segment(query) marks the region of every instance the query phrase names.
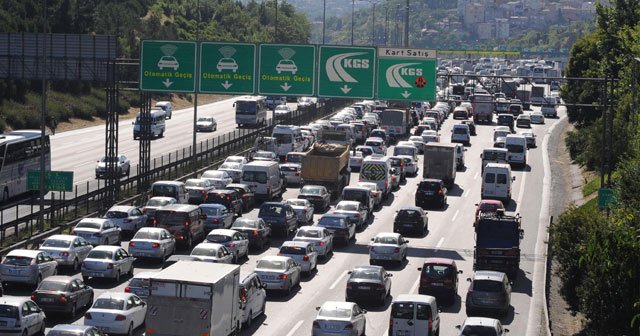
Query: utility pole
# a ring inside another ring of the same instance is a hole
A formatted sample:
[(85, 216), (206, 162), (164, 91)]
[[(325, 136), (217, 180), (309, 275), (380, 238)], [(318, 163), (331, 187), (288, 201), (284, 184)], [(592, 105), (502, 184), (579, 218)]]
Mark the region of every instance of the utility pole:
[(395, 31), (394, 42), (394, 46), (399, 46), (399, 31), (400, 11), (400, 6), (398, 3), (396, 6)]
[[(197, 89), (194, 93), (194, 109), (193, 118), (192, 141), (192, 158), (193, 172), (196, 172), (197, 168), (197, 132), (196, 125), (197, 121), (198, 99)], [(199, 28), (201, 20), (200, 2), (201, 1), (197, 0), (197, 10), (198, 20), (196, 24), (196, 41), (198, 41), (200, 36), (200, 30)], [(199, 65), (197, 61), (196, 66), (196, 73), (199, 73)], [(199, 48), (199, 43), (196, 43), (196, 48)], [(196, 49), (196, 53), (199, 54), (197, 50)]]
[(353, 47), (354, 43), (354, 18), (355, 4), (355, 0), (352, 0), (352, 8), (351, 25), (351, 44)]
[(389, 26), (389, 9), (387, 4), (385, 7), (385, 19), (384, 38), (384, 45), (387, 46)]
[(325, 35), (326, 17), (326, 0), (323, 0), (323, 20), (322, 29), (323, 27), (322, 34), (322, 43), (324, 46), (325, 42)]
[(376, 2), (372, 2), (372, 25), (371, 30), (372, 34), (371, 39), (371, 44), (372, 46), (375, 45), (375, 12)]
[(279, 41), (278, 38), (278, 0), (275, 0), (275, 22), (274, 20), (275, 35), (274, 39), (276, 43)]
[(405, 48), (409, 47), (409, 16), (410, 0), (406, 0), (405, 11), (405, 20), (404, 25), (405, 23), (404, 34), (404, 46)]
[[(41, 122), (40, 153), (40, 166), (39, 183), (40, 197), (39, 204), (40, 208), (38, 222), (38, 229), (43, 232), (44, 228), (44, 211), (46, 191), (45, 188), (45, 153), (46, 131), (46, 92), (47, 84), (46, 75), (47, 71), (46, 66), (47, 64), (46, 53), (47, 55), (46, 42), (42, 44), (43, 51), (42, 56), (42, 65), (43, 69), (42, 74), (41, 113), (40, 124)], [(47, 1), (43, 0), (43, 34), (47, 34)]]

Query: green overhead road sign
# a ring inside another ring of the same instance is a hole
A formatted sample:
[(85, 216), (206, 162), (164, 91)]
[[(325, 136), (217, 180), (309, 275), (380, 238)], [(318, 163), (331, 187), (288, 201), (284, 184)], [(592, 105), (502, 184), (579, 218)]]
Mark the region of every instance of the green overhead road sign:
[(315, 79), (316, 49), (315, 45), (260, 44), (259, 67), (258, 93), (269, 95), (306, 96), (311, 96), (315, 95)]
[(378, 54), (377, 99), (396, 100), (431, 101), (436, 101), (436, 50), (401, 48), (391, 48), (379, 47)]
[(199, 92), (208, 93), (239, 94), (253, 94), (255, 91), (255, 72), (256, 50), (255, 44), (237, 43), (202, 42), (200, 48), (200, 54), (199, 61), (200, 65)]
[[(64, 191), (69, 192), (73, 191), (73, 171), (46, 171), (45, 174), (45, 189), (49, 191)], [(31, 170), (27, 172), (27, 186), (28, 190), (39, 190), (40, 176), (40, 172)]]
[(355, 98), (370, 99), (374, 97), (375, 70), (376, 49), (372, 47), (352, 47), (330, 46), (320, 46), (320, 60), (318, 74), (318, 96), (326, 97), (345, 98)]
[(196, 84), (196, 55), (197, 43), (185, 41), (172, 41), (144, 40), (142, 42), (140, 56), (140, 68), (139, 89), (145, 91), (174, 92), (195, 92)]

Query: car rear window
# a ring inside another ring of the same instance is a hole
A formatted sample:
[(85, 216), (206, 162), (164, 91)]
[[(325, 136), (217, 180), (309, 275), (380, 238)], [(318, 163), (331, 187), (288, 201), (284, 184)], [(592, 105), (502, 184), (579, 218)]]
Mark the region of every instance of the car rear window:
[(501, 282), (497, 281), (487, 280), (475, 280), (473, 283), (473, 290), (475, 291), (486, 292), (500, 292), (503, 290), (503, 286)]
[(250, 220), (238, 219), (233, 223), (232, 227), (240, 227), (257, 228), (258, 226), (258, 221), (256, 220)]
[(318, 316), (322, 317), (333, 318), (349, 318), (351, 315), (351, 309), (349, 308), (329, 307), (327, 308), (323, 307), (319, 312)]
[(267, 181), (267, 176), (266, 172), (246, 171), (243, 172), (242, 180), (244, 181), (262, 183), (266, 183)]
[(82, 222), (82, 221), (76, 225), (76, 228), (82, 228), (97, 229), (101, 229), (101, 223), (87, 222)]
[(118, 219), (127, 218), (127, 216), (128, 216), (126, 212), (118, 211), (109, 211), (105, 214), (105, 218), (114, 219)]
[(285, 261), (275, 260), (259, 260), (256, 266), (256, 268), (262, 269), (277, 270), (282, 270), (286, 269), (286, 263)]
[(395, 237), (385, 236), (383, 237), (377, 237), (374, 239), (374, 243), (387, 244), (397, 245), (398, 243), (398, 239)]
[(444, 278), (451, 276), (453, 271), (453, 266), (449, 265), (429, 264), (431, 265), (424, 265), (422, 270), (422, 274), (428, 277), (437, 279)]
[(175, 186), (167, 185), (154, 185), (152, 188), (152, 194), (154, 197), (157, 196), (162, 196), (173, 197), (176, 193), (176, 188)]
[(520, 145), (511, 144), (507, 144), (506, 147), (509, 152), (516, 153), (521, 153), (525, 151), (524, 146)]
[(275, 206), (262, 206), (260, 209), (258, 217), (265, 216), (283, 216), (285, 212), (283, 207), (281, 206), (277, 206), (273, 205)]
[(417, 210), (399, 210), (397, 214), (397, 218), (400, 219), (418, 219), (422, 216), (421, 215)]
[(189, 220), (188, 214), (184, 212), (168, 211), (163, 210), (159, 210), (155, 215), (156, 223), (157, 226), (171, 226), (182, 225)]
[(362, 203), (365, 203), (367, 193), (366, 191), (356, 190), (343, 190), (343, 194), (342, 199), (345, 200), (349, 200), (358, 201)]
[(318, 230), (300, 230), (296, 233), (296, 237), (313, 238), (320, 238), (321, 236), (321, 232)]
[(126, 301), (122, 299), (104, 298), (98, 298), (93, 305), (92, 308), (100, 309), (119, 310), (123, 310), (125, 302)]
[(285, 172), (295, 172), (299, 169), (297, 167), (289, 166), (281, 166), (280, 169), (280, 171)]
[(19, 316), (19, 312), (17, 307), (9, 305), (0, 305), (0, 317), (11, 318), (18, 318)]
[(431, 311), (431, 309), (429, 305), (421, 304), (417, 304), (416, 311), (416, 319), (419, 320), (431, 320), (432, 316)]
[(376, 280), (380, 280), (381, 278), (380, 272), (375, 270), (361, 269), (357, 269), (351, 272), (350, 279), (359, 279)]
[(330, 217), (322, 217), (319, 221), (317, 225), (322, 227), (337, 228), (345, 228), (346, 226), (346, 220), (345, 222), (342, 218)]
[(500, 184), (507, 184), (507, 175), (505, 174), (497, 174), (497, 183)]
[(340, 203), (336, 205), (336, 210), (355, 211), (357, 211), (359, 207), (359, 204), (353, 203)]
[(465, 326), (461, 333), (461, 336), (498, 336), (494, 327), (482, 326)]
[(421, 190), (436, 190), (440, 188), (440, 184), (439, 182), (423, 181), (419, 183), (418, 189)]
[(58, 281), (49, 281), (45, 280), (38, 286), (37, 290), (44, 291), (65, 291), (67, 287), (67, 283), (62, 282)]
[(413, 319), (415, 305), (412, 303), (397, 302), (392, 305), (391, 314), (392, 318), (401, 319)]
[(231, 241), (233, 239), (230, 237), (225, 235), (215, 234), (208, 234), (206, 238), (207, 241), (215, 243), (223, 243)]
[(129, 283), (128, 287), (147, 288), (148, 288), (150, 284), (150, 282), (148, 278), (133, 278)]
[(23, 266), (27, 266), (31, 264), (33, 258), (21, 256), (6, 256), (2, 263), (5, 265)]
[(221, 215), (221, 209), (219, 208), (201, 207), (202, 211), (208, 216), (217, 216)]
[(160, 236), (159, 232), (155, 231), (148, 231), (140, 230), (142, 231), (138, 231), (133, 238), (134, 240), (137, 239), (142, 239), (159, 240)]
[(111, 251), (91, 250), (87, 256), (87, 258), (92, 259), (98, 259), (111, 260), (113, 255)]
[(207, 197), (207, 202), (205, 203), (214, 204), (225, 204), (231, 200), (231, 195), (226, 193), (209, 193)]
[(306, 253), (306, 248), (297, 246), (282, 246), (280, 249), (279, 253), (282, 254), (301, 255), (305, 255)]
[(53, 239), (48, 239), (43, 242), (42, 247), (43, 247), (65, 248), (70, 246), (72, 242), (71, 240)]
[(484, 178), (484, 182), (487, 183), (495, 183), (496, 175), (493, 173), (486, 173)]

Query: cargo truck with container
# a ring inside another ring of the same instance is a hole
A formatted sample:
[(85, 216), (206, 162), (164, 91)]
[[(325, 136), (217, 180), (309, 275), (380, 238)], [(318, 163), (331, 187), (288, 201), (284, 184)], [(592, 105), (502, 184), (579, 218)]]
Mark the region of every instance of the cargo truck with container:
[(517, 213), (515, 216), (505, 215), (504, 212), (500, 212), (482, 214), (475, 225), (475, 238), (474, 259), (473, 270), (485, 270), (498, 271), (506, 273), (510, 279), (515, 280), (519, 270), (520, 257), (521, 253), (520, 244), (525, 232), (521, 229), (521, 218)]
[(409, 109), (386, 109), (380, 113), (380, 128), (384, 129), (391, 138), (397, 141), (399, 139), (407, 135), (408, 135), (411, 125), (411, 114)]
[(536, 105), (541, 105), (545, 103), (545, 86), (532, 84), (531, 89), (531, 96), (530, 98), (531, 104)]
[(324, 185), (331, 194), (332, 199), (337, 199), (341, 194), (344, 187), (349, 185), (350, 181), (349, 157), (350, 158), (349, 146), (345, 145), (325, 144), (315, 143), (305, 154), (302, 159), (302, 178), (305, 182), (305, 185)]
[(430, 142), (425, 145), (424, 150), (423, 178), (436, 179), (442, 180), (449, 189), (454, 185), (457, 170), (456, 153), (456, 144), (440, 143), (434, 143)]
[(516, 92), (518, 89), (519, 84), (517, 82), (513, 81), (502, 81), (501, 86), (501, 92), (505, 94), (506, 97), (511, 98), (515, 98), (516, 96)]
[(149, 295), (147, 299), (147, 310), (145, 322), (145, 335), (150, 336), (236, 335), (240, 330), (241, 312), (239, 290), (240, 267), (237, 265), (210, 263), (195, 261), (179, 261), (149, 278)]
[(520, 100), (522, 104), (523, 108), (523, 109), (528, 110), (530, 109), (531, 99), (531, 90), (530, 88), (522, 87), (516, 91), (516, 98)]
[(491, 125), (495, 106), (492, 95), (487, 93), (475, 93), (471, 98), (472, 105), (474, 113), (473, 115), (473, 119), (475, 123), (485, 122)]

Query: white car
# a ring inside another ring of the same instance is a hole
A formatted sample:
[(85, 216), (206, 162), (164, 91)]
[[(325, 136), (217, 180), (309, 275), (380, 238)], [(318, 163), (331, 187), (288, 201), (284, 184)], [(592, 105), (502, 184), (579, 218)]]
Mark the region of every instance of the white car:
[(133, 257), (156, 258), (162, 260), (164, 260), (174, 253), (176, 249), (176, 242), (174, 237), (170, 232), (163, 228), (149, 227), (138, 230), (129, 243), (128, 251)]
[(70, 266), (74, 272), (79, 271), (81, 263), (86, 257), (93, 247), (88, 241), (81, 237), (73, 235), (60, 234), (48, 237), (40, 246), (39, 250), (48, 252), (51, 257), (58, 263), (58, 266)]
[(374, 207), (380, 208), (382, 205), (383, 192), (382, 192), (376, 183), (372, 182), (359, 182), (357, 186), (362, 187), (364, 187), (370, 189), (373, 197), (374, 197)]
[(500, 321), (496, 319), (483, 317), (467, 317), (464, 322), (463, 326), (457, 325), (456, 328), (460, 330), (459, 336), (487, 335), (501, 336), (505, 336), (509, 331), (509, 329), (503, 328)]
[(119, 246), (101, 246), (96, 247), (88, 254), (86, 260), (82, 263), (81, 272), (82, 276), (85, 283), (90, 278), (111, 278), (118, 284), (122, 275), (128, 274), (133, 277), (134, 271), (133, 263), (135, 258), (125, 250)]
[(335, 209), (332, 213), (335, 214), (341, 214), (346, 216), (354, 223), (355, 223), (358, 230), (363, 228), (368, 221), (368, 212), (366, 208), (358, 201), (353, 201), (343, 200), (336, 204)]
[(421, 137), (424, 143), (433, 142), (440, 142), (440, 137), (436, 130), (426, 130), (424, 131), (423, 131), (420, 137)]
[(256, 161), (278, 161), (278, 157), (275, 152), (267, 151), (258, 151), (253, 154), (253, 155), (252, 159)]
[(293, 241), (300, 241), (312, 243), (315, 245), (316, 250), (321, 257), (325, 258), (332, 252), (333, 248), (333, 237), (330, 232), (326, 229), (321, 227), (311, 226), (303, 226), (299, 228), (294, 236)]
[(552, 104), (544, 103), (541, 108), (541, 113), (544, 115), (542, 116), (551, 117), (557, 117), (557, 109), (555, 104)]
[(192, 251), (190, 255), (199, 259), (200, 261), (218, 263), (232, 263), (234, 256), (224, 245), (220, 244), (207, 242), (203, 242), (195, 246)]
[(16, 249), (9, 252), (2, 260), (0, 268), (1, 279), (3, 283), (16, 283), (34, 285), (36, 288), (44, 278), (57, 274), (57, 263), (47, 252), (38, 250)]
[(493, 138), (494, 142), (500, 137), (505, 137), (510, 134), (512, 134), (510, 128), (507, 126), (499, 126), (495, 128), (493, 134)]
[(544, 124), (545, 122), (545, 118), (542, 112), (532, 112), (530, 115), (530, 119), (532, 124)]
[(312, 272), (317, 269), (317, 263), (318, 253), (315, 249), (314, 243), (301, 241), (285, 241), (281, 246), (277, 256), (291, 257), (300, 267), (302, 272), (308, 275)]
[(298, 222), (303, 225), (309, 225), (313, 223), (314, 208), (312, 204), (308, 200), (304, 199), (288, 199), (284, 202), (291, 205), (298, 218)]
[(411, 175), (416, 176), (418, 172), (419, 168), (418, 163), (414, 158), (413, 156), (405, 155), (399, 155), (398, 157), (403, 159), (404, 166), (404, 170), (406, 174), (407, 175)]
[(366, 317), (365, 319), (366, 310), (362, 309), (356, 303), (350, 302), (327, 301), (320, 307), (316, 307), (318, 314), (312, 325), (312, 335), (364, 335), (366, 328)]
[(234, 162), (225, 162), (218, 167), (218, 170), (227, 172), (228, 174), (232, 179), (233, 183), (239, 183), (241, 179), (242, 175), (242, 170), (243, 164)]
[(536, 135), (530, 130), (523, 130), (525, 131), (521, 131), (519, 134), (525, 137), (527, 145), (527, 148), (536, 148), (537, 146), (536, 139)]
[(82, 237), (93, 245), (104, 245), (119, 244), (121, 241), (121, 229), (109, 219), (99, 218), (84, 218), (71, 230), (71, 234)]
[(402, 234), (386, 232), (378, 233), (375, 238), (372, 238), (369, 247), (369, 252), (370, 264), (373, 265), (381, 261), (385, 262), (390, 261), (394, 261), (400, 264), (406, 259), (409, 241), (405, 240)]
[(124, 155), (118, 155), (115, 157), (109, 157), (103, 156), (97, 163), (95, 170), (95, 174), (96, 178), (101, 178), (106, 176), (107, 170), (107, 165), (109, 161), (113, 161), (115, 163), (115, 167), (117, 176), (129, 176), (130, 172), (130, 160)]
[(147, 217), (137, 206), (117, 205), (111, 207), (105, 214), (103, 218), (109, 219), (124, 232), (132, 234), (147, 224)]
[(303, 184), (301, 173), (301, 164), (297, 163), (285, 163), (279, 165), (280, 171), (287, 185), (292, 184), (299, 185)]
[(85, 314), (84, 324), (95, 327), (101, 331), (111, 334), (119, 334), (134, 335), (133, 331), (144, 324), (147, 310), (147, 305), (136, 294), (126, 293), (106, 292), (99, 296)]
[(0, 298), (0, 322), (2, 335), (20, 335), (24, 336), (39, 335), (44, 335), (46, 328), (46, 317), (44, 311), (33, 301), (27, 298), (21, 297), (10, 297), (5, 296)]
[(248, 162), (248, 160), (243, 156), (230, 156), (225, 159), (224, 163), (229, 163), (227, 162), (235, 163), (239, 163), (243, 165), (247, 164)]
[(232, 263), (239, 263), (240, 260), (244, 258), (248, 258), (249, 246), (249, 240), (244, 234), (238, 231), (230, 229), (214, 229), (206, 235), (205, 242), (219, 244), (223, 245), (229, 252), (233, 254)]
[(196, 122), (196, 131), (199, 132), (204, 131), (213, 132), (217, 130), (217, 122), (215, 118), (213, 117), (199, 117)]
[(409, 141), (413, 142), (414, 146), (416, 146), (416, 148), (418, 148), (420, 154), (422, 154), (424, 151), (425, 144), (426, 142), (422, 136), (410, 136), (409, 139)]
[(207, 170), (201, 175), (200, 179), (206, 179), (217, 189), (223, 189), (229, 184), (233, 183), (233, 180), (226, 171), (216, 170)]
[(349, 159), (349, 167), (350, 167), (352, 171), (356, 171), (360, 169), (362, 165), (362, 162), (364, 158), (363, 154), (361, 151), (357, 151), (351, 155)]
[(275, 107), (274, 112), (274, 118), (277, 119), (281, 119), (286, 118), (291, 115), (292, 110), (291, 109), (288, 105), (283, 104)]
[(463, 143), (466, 145), (470, 145), (471, 138), (470, 137), (470, 130), (468, 125), (466, 124), (455, 124), (453, 126), (451, 137), (451, 142), (453, 143), (458, 142)]

